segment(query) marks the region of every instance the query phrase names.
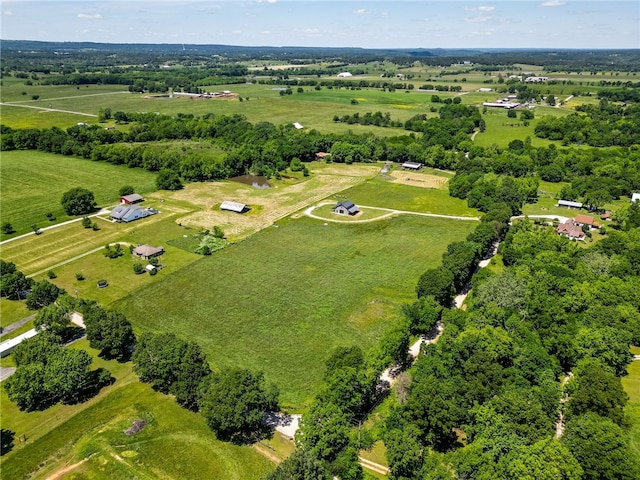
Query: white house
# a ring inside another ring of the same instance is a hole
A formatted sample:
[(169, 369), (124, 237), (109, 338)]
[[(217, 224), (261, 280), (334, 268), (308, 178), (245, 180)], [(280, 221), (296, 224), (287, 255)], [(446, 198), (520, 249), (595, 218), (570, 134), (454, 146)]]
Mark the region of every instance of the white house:
[(338, 76), (336, 77), (341, 78), (345, 78), (352, 77), (352, 74), (349, 72), (342, 72), (336, 75)]

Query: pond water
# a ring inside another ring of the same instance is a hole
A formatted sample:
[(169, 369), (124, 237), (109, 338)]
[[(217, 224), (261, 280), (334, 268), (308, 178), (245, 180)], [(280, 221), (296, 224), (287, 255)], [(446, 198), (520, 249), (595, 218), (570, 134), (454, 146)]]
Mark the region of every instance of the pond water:
[(262, 176), (250, 175), (243, 175), (239, 176), (230, 178), (231, 181), (235, 181), (241, 183), (252, 186), (253, 187), (262, 189), (266, 188), (270, 188), (272, 186), (268, 182), (266, 177)]

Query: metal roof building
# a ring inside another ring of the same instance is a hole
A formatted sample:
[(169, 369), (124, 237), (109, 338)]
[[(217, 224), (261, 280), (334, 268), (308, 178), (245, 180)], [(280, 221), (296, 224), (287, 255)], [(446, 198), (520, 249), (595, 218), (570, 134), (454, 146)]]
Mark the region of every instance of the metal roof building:
[(0, 358), (6, 356), (11, 353), (12, 350), (23, 341), (29, 338), (33, 337), (39, 333), (35, 328), (4, 342), (0, 343)]
[(558, 206), (560, 207), (577, 208), (579, 209), (583, 207), (583, 203), (579, 202), (564, 200), (559, 200), (558, 202)]
[(246, 205), (241, 203), (230, 201), (226, 201), (226, 200), (221, 203), (220, 209), (223, 210), (232, 211), (238, 213), (243, 213), (246, 207)]

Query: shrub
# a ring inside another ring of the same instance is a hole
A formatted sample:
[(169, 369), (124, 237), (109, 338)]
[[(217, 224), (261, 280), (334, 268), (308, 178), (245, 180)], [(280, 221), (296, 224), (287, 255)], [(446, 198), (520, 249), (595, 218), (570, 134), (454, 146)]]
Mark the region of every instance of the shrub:
[(47, 273), (47, 275), (49, 279), (53, 279), (57, 278), (57, 276), (53, 270), (49, 270)]
[(76, 280), (81, 281), (83, 281), (85, 278), (83, 274), (81, 273), (76, 273), (75, 276)]
[(133, 265), (133, 270), (135, 274), (140, 275), (138, 274), (143, 274), (145, 271), (145, 269), (142, 263), (138, 262), (135, 262)]

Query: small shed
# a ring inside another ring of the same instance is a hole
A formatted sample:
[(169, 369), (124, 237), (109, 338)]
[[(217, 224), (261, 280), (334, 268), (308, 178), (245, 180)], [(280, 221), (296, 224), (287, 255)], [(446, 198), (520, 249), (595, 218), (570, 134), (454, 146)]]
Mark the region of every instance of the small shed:
[(322, 160), (326, 158), (327, 157), (331, 156), (331, 154), (326, 152), (317, 152), (316, 155), (316, 160)]
[(410, 170), (417, 171), (421, 169), (422, 169), (423, 165), (422, 163), (414, 162), (405, 162), (400, 166), (405, 170)]
[(567, 200), (559, 200), (558, 203), (558, 207), (565, 207), (570, 209), (572, 208), (579, 209), (583, 208), (583, 204), (580, 202), (571, 201)]
[(158, 247), (154, 247), (145, 243), (144, 245), (140, 245), (134, 249), (132, 253), (137, 256), (146, 260), (164, 254), (164, 249), (162, 246)]
[(222, 210), (232, 211), (238, 213), (244, 213), (247, 208), (248, 207), (244, 204), (236, 202), (224, 200), (221, 205), (220, 208)]
[(632, 203), (640, 201), (640, 193), (632, 193), (631, 201)]
[(351, 216), (355, 215), (359, 213), (359, 209), (352, 201), (347, 200), (345, 201), (339, 202), (332, 208), (333, 212), (342, 215), (347, 216)]
[(134, 193), (129, 195), (121, 196), (120, 199), (121, 204), (123, 204), (130, 205), (139, 203), (145, 200), (144, 199), (140, 194)]
[(302, 129), (305, 127), (298, 122), (294, 122), (293, 124), (294, 128), (298, 129)]

